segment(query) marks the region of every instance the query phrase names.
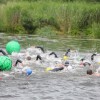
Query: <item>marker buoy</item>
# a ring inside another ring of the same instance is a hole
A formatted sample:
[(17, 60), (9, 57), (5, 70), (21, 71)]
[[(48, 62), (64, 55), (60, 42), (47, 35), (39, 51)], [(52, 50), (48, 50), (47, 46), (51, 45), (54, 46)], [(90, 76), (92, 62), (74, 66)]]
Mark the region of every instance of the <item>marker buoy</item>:
[(2, 71), (6, 71), (10, 70), (12, 66), (12, 62), (10, 58), (6, 56), (0, 56), (0, 70)]
[(12, 54), (12, 52), (20, 52), (20, 44), (16, 41), (13, 40), (13, 41), (8, 42), (6, 45), (6, 51), (9, 53), (7, 54)]

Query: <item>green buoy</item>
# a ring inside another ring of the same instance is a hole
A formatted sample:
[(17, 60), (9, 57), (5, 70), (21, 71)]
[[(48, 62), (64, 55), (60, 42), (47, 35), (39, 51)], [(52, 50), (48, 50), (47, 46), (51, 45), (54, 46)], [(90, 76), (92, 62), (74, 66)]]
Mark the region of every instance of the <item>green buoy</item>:
[(6, 56), (0, 56), (0, 71), (6, 71), (10, 70), (12, 66), (12, 62), (10, 58)]
[(20, 44), (16, 41), (11, 41), (7, 43), (6, 46), (6, 51), (9, 53), (7, 54), (12, 54), (12, 52), (20, 52)]

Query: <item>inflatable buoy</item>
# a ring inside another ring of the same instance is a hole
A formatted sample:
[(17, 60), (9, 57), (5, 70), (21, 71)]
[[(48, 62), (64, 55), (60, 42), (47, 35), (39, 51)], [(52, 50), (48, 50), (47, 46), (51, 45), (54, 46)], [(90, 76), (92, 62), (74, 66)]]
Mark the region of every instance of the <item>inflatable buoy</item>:
[(12, 54), (12, 52), (20, 52), (20, 44), (16, 41), (11, 41), (7, 43), (6, 46), (6, 51), (9, 53), (7, 54)]
[(6, 71), (10, 70), (12, 66), (12, 62), (10, 58), (6, 56), (0, 56), (0, 70), (2, 71)]

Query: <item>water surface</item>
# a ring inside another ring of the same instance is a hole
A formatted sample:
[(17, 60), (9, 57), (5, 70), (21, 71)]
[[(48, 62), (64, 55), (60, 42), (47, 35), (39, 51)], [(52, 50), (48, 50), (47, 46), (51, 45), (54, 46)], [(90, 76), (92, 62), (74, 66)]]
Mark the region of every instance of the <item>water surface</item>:
[[(81, 72), (77, 74), (75, 73), (58, 72), (54, 73), (49, 73), (40, 71), (36, 71), (29, 77), (24, 76), (26, 75), (18, 74), (8, 77), (2, 77), (2, 75), (0, 71), (0, 78), (1, 76), (2, 78), (0, 81), (0, 100), (43, 100), (100, 100), (100, 77), (92, 76), (81, 75)], [(5, 51), (5, 46), (7, 42), (13, 39), (14, 39), (18, 40), (21, 45), (21, 48), (25, 50), (27, 48), (34, 45), (40, 45), (44, 47), (46, 49), (44, 50), (49, 50), (57, 52), (60, 55), (65, 52), (68, 48), (75, 49), (76, 49), (80, 52), (86, 53), (90, 53), (99, 52), (100, 45), (99, 40), (85, 39), (81, 39), (61, 37), (44, 37), (28, 35), (26, 36), (14, 36), (16, 35), (11, 36), (7, 36), (4, 34), (0, 34), (0, 48), (4, 49)], [(31, 67), (35, 67), (33, 64)]]

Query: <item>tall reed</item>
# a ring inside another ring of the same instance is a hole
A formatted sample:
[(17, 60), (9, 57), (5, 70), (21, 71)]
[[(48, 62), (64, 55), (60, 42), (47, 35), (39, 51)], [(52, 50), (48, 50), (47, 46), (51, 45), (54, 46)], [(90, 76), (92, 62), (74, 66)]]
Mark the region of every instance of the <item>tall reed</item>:
[[(0, 7), (0, 31), (5, 31), (19, 33), (30, 33), (34, 34), (39, 32), (40, 33), (44, 33), (40, 31), (47, 30), (49, 30), (45, 32), (48, 34), (50, 33), (49, 31), (53, 32), (53, 33), (70, 35), (75, 36), (79, 36), (83, 37), (83, 36), (96, 38), (100, 37), (99, 35), (100, 31), (99, 29), (100, 21), (100, 5), (99, 3), (95, 3), (77, 2), (59, 2), (55, 0), (54, 1), (50, 0), (33, 0), (34, 2), (25, 1), (21, 0), (18, 2), (15, 1), (17, 0), (13, 0), (13, 2), (7, 2), (6, 4), (2, 4)], [(67, 1), (69, 0), (64, 0)], [(76, 0), (72, 0), (74, 1)]]

